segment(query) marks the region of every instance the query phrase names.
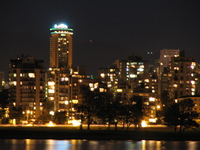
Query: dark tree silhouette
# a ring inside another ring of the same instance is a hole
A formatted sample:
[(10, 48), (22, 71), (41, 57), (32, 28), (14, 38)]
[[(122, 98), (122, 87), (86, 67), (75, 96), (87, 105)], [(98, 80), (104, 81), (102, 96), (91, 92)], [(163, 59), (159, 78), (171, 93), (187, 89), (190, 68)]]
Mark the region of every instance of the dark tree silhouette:
[(189, 99), (184, 99), (186, 100), (183, 100), (178, 103), (171, 104), (170, 106), (166, 107), (165, 106), (164, 115), (164, 120), (168, 126), (170, 126), (174, 127), (175, 133), (176, 131), (178, 126), (180, 126), (179, 131), (180, 132), (182, 132), (184, 127), (184, 129), (195, 127), (199, 127), (199, 126), (195, 120), (198, 116), (198, 113), (195, 111), (193, 111), (194, 104), (193, 100)]
[(172, 104), (168, 106), (164, 107), (164, 121), (168, 126), (173, 127), (174, 127), (175, 133), (177, 129), (177, 127), (179, 124), (180, 119), (179, 121), (180, 114), (179, 105), (178, 103), (173, 103), (175, 104)]
[(83, 129), (82, 126), (83, 122), (85, 119), (86, 117), (87, 123), (87, 129), (90, 130), (90, 125), (92, 122), (94, 115), (95, 117), (97, 102), (98, 97), (99, 99), (98, 95), (98, 91), (91, 91), (89, 87), (90, 86), (81, 85), (80, 88), (80, 93), (82, 96), (82, 98), (79, 104), (77, 104), (76, 108), (79, 115), (78, 116), (81, 121), (80, 127), (81, 131)]
[(43, 105), (43, 111), (39, 118), (38, 117), (36, 122), (40, 123), (38, 124), (43, 124), (48, 122), (54, 119), (52, 115), (50, 115), (50, 111), (53, 111), (54, 106), (54, 102), (50, 100), (46, 99)]
[(67, 117), (66, 116), (66, 112), (62, 111), (64, 112), (56, 112), (55, 115), (54, 120), (56, 124), (65, 124)]
[(10, 102), (9, 99), (9, 90), (7, 89), (3, 89), (0, 93), (0, 117), (2, 120), (2, 124), (3, 122), (8, 123), (8, 119), (6, 118), (5, 117), (5, 112), (6, 112), (5, 108), (7, 108)]
[(10, 102), (9, 99), (9, 93), (8, 89), (3, 89), (0, 93), (0, 107), (3, 109), (7, 107)]
[(142, 121), (145, 114), (144, 109), (142, 97), (138, 96), (133, 96), (131, 99), (132, 105), (131, 110), (133, 118), (133, 124), (136, 126), (134, 127), (139, 127)]
[(11, 112), (10, 113), (10, 117), (8, 118), (12, 119), (16, 119), (16, 123), (19, 124), (21, 119), (22, 119), (23, 115), (22, 113), (22, 109), (20, 108), (13, 107)]
[(115, 130), (117, 130), (117, 124), (119, 120), (123, 114), (122, 113), (122, 104), (120, 102), (120, 98), (116, 96), (115, 98), (111, 92), (108, 92), (104, 93), (100, 93), (99, 99), (98, 99), (97, 116), (98, 117), (102, 120), (103, 123), (107, 123), (108, 125), (108, 130), (110, 130), (111, 123), (115, 125)]

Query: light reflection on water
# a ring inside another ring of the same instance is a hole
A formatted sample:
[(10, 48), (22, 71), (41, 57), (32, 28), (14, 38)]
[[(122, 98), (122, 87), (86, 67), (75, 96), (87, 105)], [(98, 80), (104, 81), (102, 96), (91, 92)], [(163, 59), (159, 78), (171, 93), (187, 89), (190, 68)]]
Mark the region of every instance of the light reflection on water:
[(94, 140), (54, 140), (50, 139), (46, 140), (22, 139), (3, 139), (5, 140), (0, 140), (0, 150), (199, 150), (200, 148), (200, 141), (158, 141), (152, 140), (132, 141), (114, 141)]

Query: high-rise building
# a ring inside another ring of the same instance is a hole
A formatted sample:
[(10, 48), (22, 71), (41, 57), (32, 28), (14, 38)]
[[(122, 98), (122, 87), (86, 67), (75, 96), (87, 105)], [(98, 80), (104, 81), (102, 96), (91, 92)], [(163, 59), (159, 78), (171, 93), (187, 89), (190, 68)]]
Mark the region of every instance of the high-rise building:
[(83, 84), (87, 85), (91, 82), (93, 82), (93, 80), (92, 76), (89, 76), (85, 75), (84, 67), (80, 67), (80, 66), (76, 68), (72, 66), (72, 62), (73, 58), (72, 53), (72, 41), (73, 29), (67, 28), (69, 27), (63, 24), (59, 24), (61, 25), (56, 25), (52, 28), (50, 30), (51, 35), (50, 36), (50, 64), (47, 75), (47, 90), (46, 94), (47, 100), (53, 101), (54, 105), (54, 109), (51, 111), (58, 112), (66, 112), (68, 123), (75, 118), (75, 116), (76, 110), (74, 106), (80, 102), (79, 99), (80, 92), (79, 91), (79, 86)]
[(27, 121), (32, 119), (36, 119), (41, 115), (43, 107), (43, 103), (45, 96), (45, 80), (44, 61), (42, 60), (37, 60), (36, 58), (28, 56), (21, 56), (16, 59), (12, 59), (10, 60), (9, 69), (9, 79), (10, 93), (10, 97), (13, 102), (13, 107), (15, 107), (22, 110), (25, 117)]
[[(157, 63), (156, 71), (158, 79), (158, 98), (162, 100), (160, 101), (163, 101), (163, 94), (166, 93), (168, 85), (168, 81), (166, 80), (168, 77), (168, 68), (170, 65), (171, 59), (174, 57), (178, 57), (180, 56), (180, 52), (182, 52), (178, 49), (162, 49), (164, 50), (160, 50), (160, 57), (158, 62)], [(164, 97), (166, 97), (165, 95)]]
[(72, 41), (73, 41), (72, 37), (73, 33), (73, 29), (67, 28), (69, 27), (63, 24), (59, 24), (61, 25), (56, 25), (52, 28), (50, 30), (51, 35), (50, 36), (50, 67), (53, 68), (63, 68), (61, 67), (67, 68), (65, 67), (71, 68), (72, 66)]
[(163, 71), (164, 67), (167, 67), (168, 66), (170, 62), (172, 57), (178, 57), (180, 53), (180, 50), (178, 49), (162, 49), (164, 50), (160, 50), (160, 61), (161, 73)]
[(169, 74), (169, 90), (168, 88), (170, 98), (173, 99), (179, 98), (183, 96), (193, 96), (197, 94), (197, 91), (196, 86), (198, 82), (198, 80), (196, 72), (196, 63), (194, 58), (192, 57), (173, 57), (171, 61), (171, 66)]
[(54, 101), (54, 111), (70, 110), (69, 105), (67, 106), (65, 105), (70, 103), (72, 98), (72, 88), (71, 90), (72, 85), (71, 83), (72, 79), (72, 75), (73, 71), (72, 66), (72, 41), (73, 41), (72, 37), (73, 33), (73, 29), (68, 28), (68, 26), (64, 24), (58, 24), (60, 25), (55, 24), (53, 28), (50, 29), (50, 64), (49, 69), (47, 75), (47, 83), (48, 81), (47, 88), (48, 88), (47, 95), (48, 99)]

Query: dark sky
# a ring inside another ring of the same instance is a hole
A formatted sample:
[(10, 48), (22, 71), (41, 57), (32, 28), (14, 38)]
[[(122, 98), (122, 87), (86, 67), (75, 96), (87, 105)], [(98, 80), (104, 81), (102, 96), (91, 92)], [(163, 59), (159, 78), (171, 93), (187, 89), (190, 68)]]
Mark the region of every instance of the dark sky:
[[(24, 54), (33, 56), (39, 59), (45, 60), (45, 66), (48, 67), (49, 63), (49, 30), (54, 24), (65, 23), (70, 27), (74, 29), (73, 60), (74, 66), (81, 65), (85, 65), (89, 74), (96, 74), (97, 68), (111, 64), (114, 60), (126, 58), (133, 54), (142, 56), (146, 60), (153, 60), (159, 58), (159, 50), (166, 48), (177, 48), (181, 50), (185, 49), (187, 56), (195, 56), (200, 63), (200, 8), (200, 0), (122, 0), (124, 1), (104, 0), (99, 1), (91, 0), (42, 0), (2, 0), (0, 7), (0, 48), (1, 52), (0, 59), (0, 71), (8, 71), (8, 64), (10, 59), (16, 59), (18, 55)], [(146, 55), (148, 51), (152, 51), (154, 55), (150, 57)], [(92, 39), (92, 43), (88, 42)]]

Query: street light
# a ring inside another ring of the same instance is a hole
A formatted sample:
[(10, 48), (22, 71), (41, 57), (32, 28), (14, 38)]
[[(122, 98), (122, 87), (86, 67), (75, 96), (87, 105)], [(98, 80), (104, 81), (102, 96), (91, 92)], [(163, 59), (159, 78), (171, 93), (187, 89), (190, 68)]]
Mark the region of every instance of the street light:
[(27, 115), (27, 124), (29, 119), (29, 114), (32, 112), (28, 110), (26, 111)]
[(51, 120), (52, 120), (55, 113), (53, 112), (55, 111), (50, 111), (49, 113), (51, 116)]

